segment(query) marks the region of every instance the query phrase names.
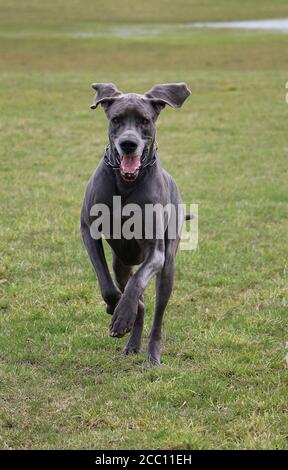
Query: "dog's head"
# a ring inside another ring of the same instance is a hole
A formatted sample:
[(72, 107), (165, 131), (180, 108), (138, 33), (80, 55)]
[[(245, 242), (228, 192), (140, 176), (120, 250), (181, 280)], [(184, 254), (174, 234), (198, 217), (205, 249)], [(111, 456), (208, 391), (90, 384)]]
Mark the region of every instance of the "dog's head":
[(112, 152), (117, 156), (120, 161), (120, 172), (123, 179), (127, 181), (134, 181), (137, 177), (142, 165), (152, 158), (153, 149), (155, 140), (156, 124), (157, 117), (162, 109), (167, 105), (176, 108), (180, 107), (190, 94), (190, 91), (185, 83), (161, 84), (155, 86), (143, 95), (132, 93), (124, 94), (118, 90), (114, 84), (110, 83), (93, 83), (92, 87), (97, 92), (91, 108), (95, 110), (100, 103), (103, 107), (109, 122), (109, 139)]

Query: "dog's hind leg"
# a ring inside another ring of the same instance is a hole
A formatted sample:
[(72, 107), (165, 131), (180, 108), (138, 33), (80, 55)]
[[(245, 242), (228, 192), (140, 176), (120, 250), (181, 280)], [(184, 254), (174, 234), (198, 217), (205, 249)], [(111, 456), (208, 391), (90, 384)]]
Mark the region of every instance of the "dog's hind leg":
[(139, 299), (137, 315), (127, 344), (125, 348), (124, 349), (124, 353), (127, 354), (135, 354), (141, 351), (141, 347), (142, 335), (144, 323), (145, 310), (143, 294)]
[(112, 249), (112, 264), (115, 280), (117, 286), (121, 291), (123, 294), (126, 285), (129, 279), (133, 272), (132, 271), (132, 267), (128, 265), (123, 264), (119, 258)]
[(110, 336), (118, 338), (131, 331), (136, 320), (140, 299), (150, 279), (160, 271), (164, 265), (165, 257), (162, 240), (151, 241), (149, 246), (149, 251), (146, 244), (146, 252), (144, 261), (136, 272), (132, 275), (127, 284), (120, 300), (114, 312), (110, 327)]
[(162, 324), (164, 312), (169, 300), (172, 291), (175, 271), (175, 258), (177, 247), (175, 239), (173, 242), (168, 243), (174, 245), (172, 250), (168, 249), (166, 252), (165, 262), (161, 271), (157, 274), (156, 281), (156, 302), (155, 313), (151, 330), (149, 335), (148, 350), (148, 359), (151, 364), (156, 365), (160, 365), (160, 348)]

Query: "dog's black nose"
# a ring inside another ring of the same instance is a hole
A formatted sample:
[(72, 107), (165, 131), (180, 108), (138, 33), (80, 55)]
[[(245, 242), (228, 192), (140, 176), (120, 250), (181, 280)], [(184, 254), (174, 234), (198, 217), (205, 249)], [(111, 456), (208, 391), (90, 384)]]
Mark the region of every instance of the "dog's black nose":
[(120, 146), (122, 150), (125, 154), (130, 154), (134, 153), (138, 146), (136, 142), (132, 140), (123, 140), (120, 144)]

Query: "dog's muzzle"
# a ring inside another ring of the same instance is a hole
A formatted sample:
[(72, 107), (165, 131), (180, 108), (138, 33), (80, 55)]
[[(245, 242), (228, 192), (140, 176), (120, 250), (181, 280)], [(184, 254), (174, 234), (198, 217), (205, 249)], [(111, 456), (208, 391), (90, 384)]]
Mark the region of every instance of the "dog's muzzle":
[(124, 155), (120, 156), (120, 173), (122, 178), (126, 181), (134, 181), (138, 177), (142, 164), (144, 161), (147, 155), (147, 151), (145, 148), (142, 154), (143, 155), (137, 155), (133, 156), (129, 155)]

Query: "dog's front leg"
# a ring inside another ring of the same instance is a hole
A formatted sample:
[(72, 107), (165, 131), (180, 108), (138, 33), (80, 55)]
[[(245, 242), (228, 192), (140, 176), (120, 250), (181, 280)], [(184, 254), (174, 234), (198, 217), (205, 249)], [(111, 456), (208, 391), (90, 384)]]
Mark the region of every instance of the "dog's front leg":
[(150, 279), (162, 269), (165, 259), (164, 248), (164, 244), (163, 240), (158, 240), (150, 246), (145, 259), (140, 268), (130, 277), (120, 301), (115, 309), (110, 326), (110, 336), (117, 337), (121, 337), (132, 329), (137, 314), (139, 298), (143, 293)]
[(113, 314), (115, 308), (121, 297), (121, 292), (117, 288), (112, 280), (106, 260), (103, 248), (102, 239), (95, 240), (91, 236), (89, 227), (85, 224), (81, 224), (81, 232), (83, 241), (98, 279), (100, 289), (102, 297), (105, 302), (107, 306), (107, 313)]

